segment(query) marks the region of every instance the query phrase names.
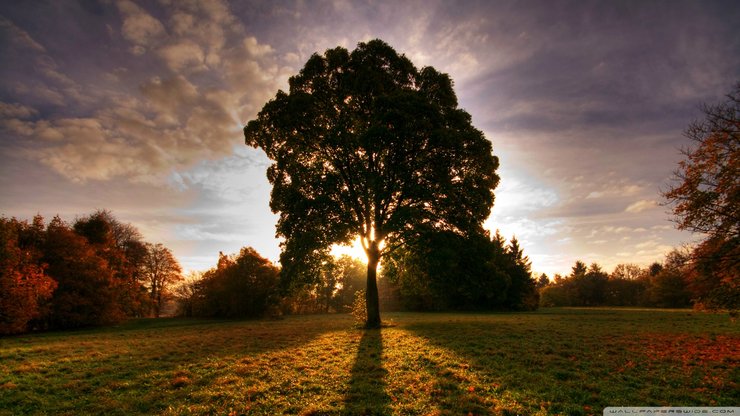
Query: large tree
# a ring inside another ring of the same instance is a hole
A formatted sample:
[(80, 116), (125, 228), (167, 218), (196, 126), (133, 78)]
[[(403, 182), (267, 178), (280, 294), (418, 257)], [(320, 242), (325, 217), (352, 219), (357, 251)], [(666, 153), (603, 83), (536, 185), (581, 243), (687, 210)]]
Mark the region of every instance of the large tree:
[(496, 174), (498, 162), (482, 132), (472, 126), (470, 114), (459, 108), (450, 77), (428, 66), (418, 70), (408, 59), (380, 40), (362, 43), (352, 52), (340, 47), (312, 56), (298, 75), (289, 79), (289, 93), (280, 91), (244, 129), (246, 144), (263, 149), (273, 163), (266, 174), (273, 187), (270, 204), (273, 211), (280, 214), (276, 233), (285, 239), (281, 256), (283, 278), (292, 281), (316, 276), (315, 259), (320, 258), (334, 244), (347, 244), (359, 237), (368, 259), (367, 276), (367, 327), (380, 326), (376, 270), (380, 259), (422, 229), (447, 230), (462, 234), (479, 231), (493, 204), (493, 190), (500, 180)]
[(695, 273), (694, 286), (705, 288), (696, 300), (706, 306), (737, 309), (740, 305), (740, 105), (740, 81), (723, 103), (703, 106), (704, 119), (691, 123), (684, 134), (693, 144), (683, 151), (684, 157), (675, 173), (675, 183), (664, 195), (672, 205), (679, 228), (703, 234), (705, 238), (694, 252)]

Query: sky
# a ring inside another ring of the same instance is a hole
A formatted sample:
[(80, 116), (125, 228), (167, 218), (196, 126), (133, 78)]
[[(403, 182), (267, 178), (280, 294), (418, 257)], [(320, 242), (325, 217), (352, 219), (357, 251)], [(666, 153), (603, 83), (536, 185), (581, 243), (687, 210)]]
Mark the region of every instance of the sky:
[(270, 186), (264, 174), (270, 163), (262, 151), (244, 146), (243, 127), (312, 55), (340, 45), (352, 51), (358, 43), (380, 37), (420, 68), (430, 65), (452, 77), (461, 107), (471, 114), (474, 125), (485, 133), (501, 163), (495, 204), (485, 226), (519, 240), (536, 273), (568, 273), (575, 261), (596, 262), (608, 270), (620, 263), (650, 264), (671, 249), (696, 237), (677, 230), (659, 192), (667, 188), (687, 140), (682, 133), (690, 122), (701, 117), (700, 104), (718, 102), (740, 78), (740, 1), (319, 1), (210, 1), (164, 0), (2, 1), (0, 10), (0, 215), (25, 219), (37, 214), (69, 220), (103, 208), (140, 229), (146, 240), (169, 246), (187, 271), (213, 268), (219, 252), (232, 253), (247, 245), (277, 262), (280, 242), (275, 238), (276, 215), (269, 211)]

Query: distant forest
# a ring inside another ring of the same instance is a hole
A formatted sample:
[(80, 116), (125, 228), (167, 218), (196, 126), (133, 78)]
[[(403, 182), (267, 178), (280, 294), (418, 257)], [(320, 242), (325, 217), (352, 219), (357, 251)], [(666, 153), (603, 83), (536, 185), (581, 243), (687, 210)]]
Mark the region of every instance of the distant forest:
[[(30, 222), (0, 217), (0, 334), (10, 334), (31, 331), (67, 329), (116, 324), (128, 318), (159, 317), (169, 304), (169, 316), (237, 318), (278, 317), (285, 314), (345, 313), (364, 306), (363, 300), (367, 266), (356, 258), (327, 256), (317, 263), (312, 278), (299, 283), (281, 278), (280, 268), (248, 246), (233, 255), (220, 254), (218, 262), (212, 269), (183, 277), (180, 266), (169, 249), (163, 245), (145, 242), (137, 228), (119, 221), (108, 211), (98, 211), (68, 224), (56, 216), (48, 223), (38, 215)], [(499, 233), (466, 238), (452, 233), (435, 232), (427, 234), (413, 245), (397, 251), (383, 264), (379, 286), (381, 310), (532, 310), (540, 306), (592, 306), (703, 307), (701, 300), (711, 288), (695, 277), (689, 251), (673, 250), (664, 261), (645, 267), (623, 263), (607, 274), (599, 265), (577, 262), (568, 276), (532, 276), (529, 260), (514, 237), (508, 244)]]

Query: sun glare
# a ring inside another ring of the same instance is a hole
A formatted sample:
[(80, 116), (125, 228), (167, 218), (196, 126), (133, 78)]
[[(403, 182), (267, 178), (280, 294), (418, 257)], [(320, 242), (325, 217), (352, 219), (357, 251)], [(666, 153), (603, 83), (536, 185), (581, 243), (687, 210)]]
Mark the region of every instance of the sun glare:
[(332, 256), (337, 257), (344, 255), (348, 255), (361, 261), (365, 264), (367, 264), (367, 257), (365, 252), (358, 236), (352, 243), (351, 245), (333, 245), (330, 252)]

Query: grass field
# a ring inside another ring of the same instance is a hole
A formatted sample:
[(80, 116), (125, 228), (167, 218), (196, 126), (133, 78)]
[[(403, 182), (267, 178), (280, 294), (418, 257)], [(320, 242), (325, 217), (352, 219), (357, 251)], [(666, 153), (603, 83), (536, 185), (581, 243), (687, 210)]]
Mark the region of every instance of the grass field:
[(77, 332), (40, 334), (0, 339), (0, 414), (271, 414), (531, 414), (600, 414), (604, 406), (670, 405), (699, 406), (727, 406), (740, 404), (740, 328), (725, 316), (682, 311), (589, 309), (547, 309), (532, 313), (508, 314), (384, 314), (391, 327), (370, 331), (355, 329), (349, 315), (299, 316), (277, 321), (203, 321), (170, 319), (134, 321), (118, 327)]

